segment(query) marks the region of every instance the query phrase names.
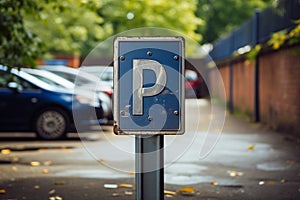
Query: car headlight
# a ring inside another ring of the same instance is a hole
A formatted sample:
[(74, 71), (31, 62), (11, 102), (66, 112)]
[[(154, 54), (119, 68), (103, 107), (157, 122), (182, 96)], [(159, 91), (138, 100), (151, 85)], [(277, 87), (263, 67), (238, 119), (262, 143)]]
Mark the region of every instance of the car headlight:
[(96, 98), (91, 98), (86, 96), (78, 95), (76, 95), (75, 98), (82, 104), (87, 104), (94, 107), (100, 107), (100, 104), (97, 98), (95, 97)]

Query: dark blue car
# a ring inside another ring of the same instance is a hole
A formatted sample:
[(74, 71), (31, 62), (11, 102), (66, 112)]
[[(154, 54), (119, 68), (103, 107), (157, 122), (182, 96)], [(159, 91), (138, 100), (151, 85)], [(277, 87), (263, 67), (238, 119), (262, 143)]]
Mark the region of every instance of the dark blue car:
[(11, 69), (9, 73), (6, 67), (0, 66), (0, 131), (35, 131), (38, 137), (45, 139), (60, 139), (66, 136), (67, 132), (75, 128), (81, 130), (93, 124), (97, 124), (103, 113), (100, 103), (97, 98), (93, 98), (93, 94), (88, 94), (84, 91), (74, 94), (74, 92), (55, 83), (52, 84), (50, 79), (47, 81), (43, 81), (25, 72), (15, 69)]

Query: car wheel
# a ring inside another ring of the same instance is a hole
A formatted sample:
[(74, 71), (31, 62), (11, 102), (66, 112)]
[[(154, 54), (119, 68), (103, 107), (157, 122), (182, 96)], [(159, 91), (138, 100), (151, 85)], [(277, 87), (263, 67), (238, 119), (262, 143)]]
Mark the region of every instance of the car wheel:
[(44, 110), (38, 114), (38, 115), (35, 122), (35, 130), (39, 138), (50, 140), (59, 139), (61, 139), (65, 137), (69, 126), (69, 121), (67, 115), (63, 110), (55, 108), (51, 108), (53, 109), (48, 109)]

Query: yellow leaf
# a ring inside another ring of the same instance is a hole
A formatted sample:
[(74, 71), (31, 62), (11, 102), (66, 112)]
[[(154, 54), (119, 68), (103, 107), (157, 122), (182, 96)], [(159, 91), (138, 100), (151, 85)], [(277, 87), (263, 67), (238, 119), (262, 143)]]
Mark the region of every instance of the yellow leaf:
[(227, 172), (231, 177), (242, 176), (243, 176), (243, 172), (233, 171), (229, 171)]
[(233, 171), (228, 174), (232, 177), (233, 177), (237, 176), (237, 172)]
[(1, 154), (6, 155), (11, 153), (11, 150), (9, 149), (2, 149), (1, 152)]
[(213, 185), (218, 185), (218, 182), (214, 181), (211, 181), (210, 184)]
[(267, 182), (269, 183), (268, 184), (272, 185), (276, 184), (276, 181), (272, 180), (271, 180)]
[(6, 190), (4, 189), (0, 189), (0, 194), (5, 194), (6, 192)]
[(280, 38), (280, 40), (285, 41), (286, 39), (286, 35), (281, 35)]
[(122, 188), (127, 188), (132, 189), (133, 187), (133, 185), (131, 184), (119, 184), (119, 187)]
[(34, 167), (40, 166), (40, 162), (36, 161), (33, 161), (29, 164)]
[(279, 50), (280, 44), (277, 42), (275, 42), (273, 45), (273, 49), (277, 50), (278, 48)]
[(262, 46), (258, 44), (258, 45), (255, 46), (255, 50), (258, 51), (260, 51), (262, 47)]
[(179, 193), (187, 193), (194, 194), (195, 192), (194, 188), (190, 186), (186, 186), (188, 187), (184, 187), (178, 190)]
[(49, 170), (47, 169), (43, 169), (42, 172), (42, 174), (48, 174), (49, 172)]
[(176, 192), (172, 191), (164, 190), (164, 195), (176, 195)]
[(115, 197), (119, 197), (121, 195), (118, 193), (113, 193), (112, 196)]
[(289, 34), (290, 39), (291, 38), (294, 37), (295, 34), (292, 30)]
[(54, 182), (54, 185), (62, 185), (66, 184), (62, 181), (58, 181)]
[(17, 170), (18, 172), (18, 168), (16, 166), (12, 166), (12, 170), (16, 172)]
[(247, 151), (250, 151), (254, 150), (255, 145), (251, 145), (250, 146), (249, 145), (247, 149), (249, 150)]

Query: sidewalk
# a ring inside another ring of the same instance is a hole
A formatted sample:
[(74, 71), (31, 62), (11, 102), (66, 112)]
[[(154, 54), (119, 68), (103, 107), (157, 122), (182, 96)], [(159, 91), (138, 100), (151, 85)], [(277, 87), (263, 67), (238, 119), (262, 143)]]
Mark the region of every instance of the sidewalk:
[[(287, 134), (274, 132), (258, 124), (250, 123), (240, 118), (228, 115), (220, 140), (208, 157), (193, 163), (187, 162), (183, 159), (179, 160), (171, 166), (165, 169), (165, 180), (166, 184), (164, 189), (168, 191), (165, 196), (165, 199), (183, 200), (194, 200), (198, 199), (209, 200), (221, 199), (230, 200), (238, 200), (242, 199), (251, 200), (265, 199), (280, 200), (284, 199), (295, 200), (300, 199), (300, 144), (299, 139)], [(134, 186), (134, 178), (118, 179), (86, 178), (67, 176), (61, 177), (48, 174), (45, 176), (4, 179), (0, 176), (0, 200), (20, 200), (24, 199), (31, 200), (113, 200), (135, 200), (135, 190), (127, 185), (125, 189), (119, 184), (130, 184)], [(109, 189), (104, 187), (105, 184), (115, 184), (118, 188)], [(5, 165), (10, 167), (10, 163), (1, 163), (1, 166)], [(186, 192), (179, 192), (184, 189)]]

